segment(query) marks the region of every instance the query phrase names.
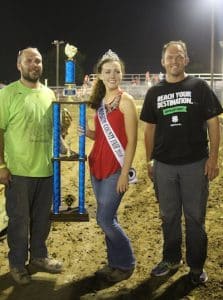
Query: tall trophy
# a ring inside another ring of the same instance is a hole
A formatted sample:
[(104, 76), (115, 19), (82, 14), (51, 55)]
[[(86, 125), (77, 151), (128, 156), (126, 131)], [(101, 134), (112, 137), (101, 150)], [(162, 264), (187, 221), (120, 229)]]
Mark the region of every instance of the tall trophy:
[(65, 62), (65, 87), (63, 91), (63, 96), (66, 97), (67, 97), (67, 101), (71, 101), (74, 100), (74, 96), (76, 95), (75, 80), (75, 64), (74, 57), (76, 54), (78, 50), (74, 45), (70, 45), (68, 42), (65, 47), (65, 54), (67, 57), (66, 61)]

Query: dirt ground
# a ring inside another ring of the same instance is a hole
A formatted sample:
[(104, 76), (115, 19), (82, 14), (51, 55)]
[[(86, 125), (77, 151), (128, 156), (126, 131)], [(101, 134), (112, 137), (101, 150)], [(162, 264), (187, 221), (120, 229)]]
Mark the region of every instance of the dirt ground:
[[(21, 287), (15, 284), (8, 273), (7, 248), (6, 240), (0, 242), (0, 300), (75, 300), (80, 299), (84, 300), (97, 299), (129, 299), (136, 300), (165, 299), (169, 300), (180, 299), (206, 300), (223, 299), (223, 204), (222, 200), (223, 184), (223, 150), (221, 146), (220, 155), (221, 172), (219, 177), (210, 183), (210, 194), (207, 211), (206, 226), (209, 239), (208, 256), (206, 263), (206, 270), (210, 280), (203, 286), (195, 288), (190, 285), (187, 276), (188, 269), (185, 263), (176, 273), (160, 278), (154, 278), (149, 275), (153, 265), (160, 261), (162, 249), (162, 238), (158, 208), (151, 182), (147, 179), (144, 148), (143, 143), (143, 125), (140, 121), (139, 126), (138, 146), (133, 166), (138, 170), (138, 183), (130, 186), (121, 204), (119, 211), (119, 220), (132, 242), (137, 262), (136, 268), (131, 278), (113, 285), (98, 281), (93, 273), (106, 263), (106, 254), (103, 234), (96, 223), (95, 216), (96, 205), (89, 177), (88, 166), (86, 162), (86, 208), (90, 217), (90, 222), (54, 222), (47, 242), (49, 251), (52, 256), (63, 261), (64, 265), (64, 273), (56, 275), (39, 272), (34, 272), (32, 276), (32, 283), (26, 286)], [(62, 164), (62, 196), (70, 193), (77, 196), (78, 163), (68, 162)], [(76, 121), (77, 117), (77, 109), (72, 108), (74, 120), (69, 132), (73, 149), (77, 151)], [(86, 148), (88, 154), (91, 147), (91, 142), (87, 141)]]

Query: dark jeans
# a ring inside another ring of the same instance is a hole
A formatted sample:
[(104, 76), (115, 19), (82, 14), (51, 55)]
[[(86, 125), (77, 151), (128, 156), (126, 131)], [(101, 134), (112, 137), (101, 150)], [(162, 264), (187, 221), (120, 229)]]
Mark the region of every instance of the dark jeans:
[(204, 168), (206, 159), (189, 164), (181, 165), (170, 165), (155, 161), (154, 168), (154, 185), (156, 194), (159, 204), (162, 221), (162, 226), (164, 239), (163, 252), (163, 260), (170, 262), (179, 262), (181, 259), (181, 254), (182, 232), (181, 224), (182, 210), (184, 214), (186, 230), (186, 259), (190, 268), (194, 270), (202, 270), (207, 256), (207, 236), (205, 230), (205, 219), (208, 194), (208, 180), (204, 173)]
[(30, 258), (40, 258), (47, 257), (47, 250), (45, 242), (48, 236), (50, 229), (50, 223), (49, 216), (52, 200), (52, 177), (40, 178), (35, 178), (19, 176), (13, 176), (10, 186), (6, 188), (5, 194), (6, 196), (6, 207), (9, 220), (7, 233), (9, 250), (9, 263), (11, 267), (23, 268), (28, 258), (28, 250), (30, 250)]
[(120, 175), (120, 171), (102, 180), (98, 180), (92, 175), (92, 183), (97, 202), (97, 222), (104, 232), (107, 248), (108, 263), (110, 267), (124, 269), (129, 269), (133, 268), (135, 264), (135, 260), (132, 248), (129, 239), (123, 230), (118, 222), (117, 217), (117, 211), (121, 201), (123, 194), (118, 194), (116, 191), (117, 181)]

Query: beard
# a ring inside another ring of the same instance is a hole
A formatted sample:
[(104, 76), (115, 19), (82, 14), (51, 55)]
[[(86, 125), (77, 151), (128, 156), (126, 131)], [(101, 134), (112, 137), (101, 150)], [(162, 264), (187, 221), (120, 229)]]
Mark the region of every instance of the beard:
[(22, 76), (25, 80), (29, 82), (34, 83), (38, 82), (42, 74), (42, 70), (35, 71), (29, 72), (25, 72), (23, 69), (22, 71)]

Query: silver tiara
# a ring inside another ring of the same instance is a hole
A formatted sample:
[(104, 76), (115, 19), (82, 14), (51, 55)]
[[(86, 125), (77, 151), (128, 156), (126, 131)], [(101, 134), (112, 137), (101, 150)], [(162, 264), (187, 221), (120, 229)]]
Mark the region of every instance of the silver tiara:
[(101, 60), (102, 61), (109, 59), (112, 60), (119, 61), (119, 58), (117, 54), (110, 49), (106, 52), (105, 53), (102, 57)]

